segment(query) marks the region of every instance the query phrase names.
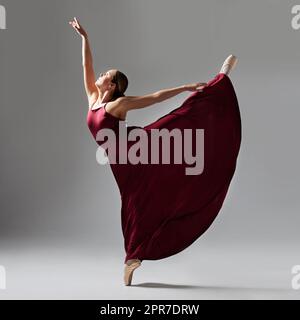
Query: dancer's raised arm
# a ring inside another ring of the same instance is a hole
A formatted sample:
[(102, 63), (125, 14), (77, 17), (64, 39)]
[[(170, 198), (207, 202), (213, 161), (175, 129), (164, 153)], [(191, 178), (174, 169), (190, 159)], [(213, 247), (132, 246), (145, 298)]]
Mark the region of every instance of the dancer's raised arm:
[(199, 82), (197, 83), (193, 83), (172, 88), (168, 89), (163, 89), (153, 93), (141, 96), (126, 96), (122, 98), (121, 107), (127, 111), (133, 109), (143, 108), (160, 102), (170, 98), (182, 92), (187, 91), (202, 91), (203, 87), (208, 83)]
[(85, 90), (88, 98), (89, 104), (89, 105), (96, 101), (98, 97), (98, 90), (95, 84), (95, 75), (93, 67), (93, 61), (87, 33), (79, 23), (75, 16), (74, 20), (69, 22), (69, 23), (76, 31), (81, 37), (82, 39), (82, 59), (83, 73)]

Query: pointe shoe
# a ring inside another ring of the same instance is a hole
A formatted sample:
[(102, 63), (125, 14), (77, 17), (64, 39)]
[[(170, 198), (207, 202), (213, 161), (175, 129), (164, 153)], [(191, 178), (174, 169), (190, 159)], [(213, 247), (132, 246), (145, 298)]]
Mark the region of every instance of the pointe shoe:
[(233, 55), (229, 55), (224, 62), (221, 69), (219, 73), (223, 73), (227, 75), (233, 70), (237, 63), (237, 57)]
[(124, 270), (124, 282), (126, 286), (130, 286), (131, 284), (133, 274), (134, 270), (140, 266), (141, 265), (141, 261), (138, 259), (131, 259), (126, 262)]

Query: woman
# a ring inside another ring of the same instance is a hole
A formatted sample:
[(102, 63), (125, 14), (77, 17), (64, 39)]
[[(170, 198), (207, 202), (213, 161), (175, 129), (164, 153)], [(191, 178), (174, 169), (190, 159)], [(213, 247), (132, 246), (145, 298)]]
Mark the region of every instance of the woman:
[[(159, 163), (109, 163), (119, 188), (122, 200), (121, 218), (126, 255), (125, 259), (124, 280), (126, 286), (131, 284), (133, 271), (141, 265), (142, 260), (154, 260), (166, 258), (187, 248), (205, 232), (213, 222), (221, 208), (234, 173), (241, 140), (241, 121), (237, 98), (228, 74), (236, 66), (237, 58), (231, 54), (225, 61), (219, 73), (208, 83), (197, 82), (141, 96), (125, 96), (124, 93), (128, 86), (128, 79), (120, 70), (112, 69), (102, 73), (96, 81), (93, 68), (92, 57), (87, 34), (75, 17), (74, 20), (69, 22), (82, 38), (82, 46), (84, 81), (89, 106), (87, 118), (88, 127), (99, 145), (104, 145), (96, 138), (100, 130), (107, 127), (115, 132), (117, 139), (114, 144), (119, 146), (121, 139), (119, 133), (120, 126), (125, 124), (127, 112), (133, 109), (144, 108), (172, 97), (184, 91), (195, 91), (180, 106), (152, 123), (144, 127), (126, 126), (128, 133), (139, 128), (149, 140), (152, 148), (153, 142), (150, 133), (155, 129), (177, 129), (182, 133), (187, 129), (204, 129), (204, 169), (200, 174), (186, 175), (186, 165), (182, 163), (163, 164)], [(127, 141), (126, 152), (133, 145), (133, 141)], [(198, 146), (193, 139), (192, 146), (193, 152)], [(170, 152), (175, 155), (175, 141)], [(160, 147), (160, 151), (167, 149), (165, 145)]]

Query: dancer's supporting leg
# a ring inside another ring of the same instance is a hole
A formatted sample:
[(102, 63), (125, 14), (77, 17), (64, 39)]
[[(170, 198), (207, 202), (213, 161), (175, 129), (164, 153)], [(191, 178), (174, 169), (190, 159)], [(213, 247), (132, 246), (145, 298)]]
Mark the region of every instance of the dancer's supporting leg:
[(131, 285), (132, 278), (134, 270), (140, 266), (141, 264), (141, 260), (137, 259), (131, 259), (127, 261), (126, 262), (124, 270), (124, 282), (126, 286)]

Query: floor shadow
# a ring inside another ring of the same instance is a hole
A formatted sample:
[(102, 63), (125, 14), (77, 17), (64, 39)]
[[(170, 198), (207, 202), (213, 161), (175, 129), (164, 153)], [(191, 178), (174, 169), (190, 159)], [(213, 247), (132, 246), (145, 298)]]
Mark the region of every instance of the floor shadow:
[(269, 288), (247, 287), (221, 286), (199, 285), (187, 285), (171, 284), (163, 283), (147, 282), (143, 282), (145, 283), (133, 284), (130, 286), (134, 287), (155, 288), (181, 289), (192, 289), (215, 290), (221, 291), (222, 290), (226, 291), (230, 290), (237, 291), (260, 292), (269, 292), (278, 293), (289, 292), (291, 293), (295, 291), (284, 288)]
[(139, 287), (154, 288), (163, 288), (180, 289), (188, 289), (201, 288), (201, 286), (187, 285), (183, 285), (169, 284), (163, 283), (145, 282), (147, 283), (133, 284), (131, 286)]

